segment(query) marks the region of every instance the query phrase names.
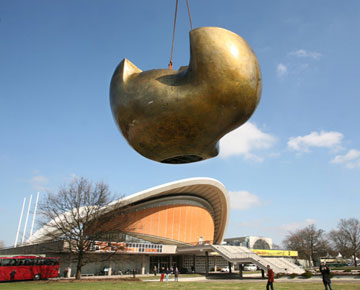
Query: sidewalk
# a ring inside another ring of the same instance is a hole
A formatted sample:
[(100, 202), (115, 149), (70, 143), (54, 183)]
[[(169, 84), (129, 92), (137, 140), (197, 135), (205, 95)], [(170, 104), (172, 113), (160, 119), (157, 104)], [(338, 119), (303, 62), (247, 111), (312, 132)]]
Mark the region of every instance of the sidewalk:
[[(235, 276), (230, 277), (226, 277), (226, 275), (218, 276), (211, 276), (211, 275), (207, 277), (203, 276), (193, 277), (181, 277), (181, 274), (179, 277), (179, 282), (214, 282), (218, 281), (223, 282), (252, 283), (263, 283), (267, 280), (262, 278), (258, 275), (249, 275), (241, 280)], [(306, 279), (300, 277), (296, 277), (292, 279), (288, 277), (283, 277), (275, 279), (275, 283), (284, 283), (282, 282), (291, 283), (291, 282), (298, 283), (322, 282), (322, 276), (316, 276)], [(128, 279), (132, 279), (134, 275), (113, 275), (111, 276), (82, 276), (81, 280), (105, 280)], [(336, 276), (331, 279), (333, 283), (340, 282), (346, 282), (360, 284), (360, 275), (354, 276)], [(136, 279), (140, 279), (144, 282), (160, 282), (160, 275), (155, 279), (142, 279), (144, 277), (149, 277), (148, 273), (144, 275), (139, 274), (135, 275)], [(61, 280), (73, 280), (74, 276), (70, 278), (54, 278)], [(175, 282), (173, 274), (169, 279), (168, 283)]]
[[(228, 282), (251, 283), (264, 283), (267, 279), (255, 278), (249, 278), (239, 279), (233, 278), (229, 279), (223, 278), (210, 278), (212, 277), (206, 278), (205, 276), (199, 277), (181, 278), (181, 275), (179, 278), (179, 282), (213, 282), (217, 281), (222, 282)], [(321, 277), (313, 277), (306, 279), (298, 277), (291, 279), (287, 277), (283, 277), (281, 278), (275, 279), (275, 283), (281, 283), (285, 282), (287, 283), (291, 282), (298, 283), (319, 282), (323, 282)], [(345, 282), (360, 283), (360, 277), (344, 277), (338, 276), (340, 277), (335, 277), (330, 280), (336, 283), (337, 281), (341, 282)], [(142, 281), (146, 282), (159, 282), (160, 276), (158, 280), (150, 279), (146, 279)], [(174, 278), (172, 276), (167, 283), (174, 282)]]

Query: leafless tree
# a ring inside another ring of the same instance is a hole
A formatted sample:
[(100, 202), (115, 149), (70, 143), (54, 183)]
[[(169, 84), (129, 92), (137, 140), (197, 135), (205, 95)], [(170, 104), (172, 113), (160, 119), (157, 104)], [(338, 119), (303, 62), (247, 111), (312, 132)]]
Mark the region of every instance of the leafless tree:
[(351, 255), (351, 251), (349, 249), (349, 243), (342, 231), (338, 230), (333, 230), (329, 232), (328, 237), (332, 244), (331, 245), (336, 254), (340, 253), (344, 258), (349, 258), (353, 255)]
[(275, 250), (280, 250), (281, 248), (278, 244), (274, 243), (272, 245), (272, 249)]
[[(121, 232), (126, 225), (125, 216), (121, 202), (115, 201), (111, 195), (108, 185), (101, 182), (94, 184), (84, 178), (79, 178), (64, 186), (56, 193), (48, 193), (46, 197), (39, 206), (40, 212), (43, 218), (42, 223), (42, 228), (45, 232), (45, 239), (64, 241), (70, 254), (75, 257), (77, 262), (75, 279), (80, 279), (82, 266), (86, 264), (86, 254), (91, 252), (94, 242), (100, 240), (103, 235), (113, 231)], [(113, 213), (116, 212), (116, 218), (114, 223)]]
[(348, 219), (341, 219), (338, 224), (337, 229), (330, 232), (330, 237), (334, 244), (336, 249), (344, 256), (353, 257), (355, 266), (357, 266), (357, 258), (360, 254), (360, 221), (355, 218), (350, 218)]
[(307, 259), (310, 263), (314, 265), (318, 259), (322, 256), (326, 256), (330, 249), (328, 242), (324, 239), (324, 231), (321, 229), (316, 229), (315, 225), (312, 224), (302, 229), (300, 229), (294, 232), (290, 232), (286, 238), (283, 242), (285, 248), (298, 251), (299, 257), (303, 259)]

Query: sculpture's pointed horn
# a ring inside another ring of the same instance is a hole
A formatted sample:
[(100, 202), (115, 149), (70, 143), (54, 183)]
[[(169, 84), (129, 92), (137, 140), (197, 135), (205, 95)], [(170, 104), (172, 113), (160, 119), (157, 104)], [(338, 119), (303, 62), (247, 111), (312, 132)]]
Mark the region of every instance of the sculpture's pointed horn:
[(111, 106), (113, 110), (118, 107), (118, 103), (121, 102), (121, 99), (116, 97), (118, 95), (122, 95), (125, 93), (126, 89), (126, 84), (129, 79), (129, 78), (137, 76), (138, 74), (142, 72), (142, 71), (131, 62), (127, 59), (126, 58), (122, 60), (122, 61), (117, 67), (114, 73), (111, 81), (110, 90), (110, 100)]
[(116, 104), (113, 102), (120, 101), (115, 96), (120, 94), (121, 95), (123, 94), (126, 89), (126, 84), (129, 78), (134, 77), (140, 73), (143, 72), (131, 62), (127, 59), (125, 57), (117, 67), (114, 73), (111, 81), (110, 90), (110, 101), (112, 106)]
[(141, 73), (143, 71), (137, 67), (131, 62), (127, 59), (125, 58), (118, 66), (116, 70), (115, 71), (113, 78), (117, 78), (117, 82), (118, 81), (125, 83), (128, 79), (130, 77), (135, 74)]

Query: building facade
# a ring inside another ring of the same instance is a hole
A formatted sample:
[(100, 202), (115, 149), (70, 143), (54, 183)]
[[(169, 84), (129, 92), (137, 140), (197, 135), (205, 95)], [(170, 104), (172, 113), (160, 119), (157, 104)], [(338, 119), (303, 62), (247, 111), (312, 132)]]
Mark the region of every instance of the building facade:
[[(179, 247), (191, 247), (201, 243), (220, 244), (223, 240), (229, 213), (229, 203), (228, 196), (225, 186), (215, 179), (207, 178), (190, 178), (169, 183), (140, 192), (122, 199), (120, 204), (126, 208), (126, 224), (122, 224), (118, 234), (111, 226), (112, 232), (101, 240), (95, 242), (87, 257), (88, 261), (81, 271), (85, 274), (99, 274), (106, 268), (108, 273), (125, 273), (134, 269), (139, 273), (150, 273), (155, 265), (158, 270), (162, 267), (177, 267), (191, 271), (197, 265), (197, 271), (203, 271), (203, 263), (193, 255), (181, 255), (176, 252)], [(67, 245), (62, 241), (54, 243), (47, 240), (47, 233), (53, 230), (51, 222), (30, 236), (26, 243), (18, 247), (1, 250), (1, 254), (15, 255), (20, 254), (45, 254), (49, 256), (59, 255), (62, 259), (60, 271), (63, 272), (65, 268), (71, 268), (74, 275), (76, 264), (76, 258), (67, 252)], [(103, 223), (103, 229), (121, 218), (110, 204), (103, 212), (104, 216), (112, 216)], [(219, 265), (228, 264), (221, 257), (217, 257)], [(69, 218), (65, 212), (62, 218)], [(52, 232), (52, 236), (56, 236), (56, 232)]]

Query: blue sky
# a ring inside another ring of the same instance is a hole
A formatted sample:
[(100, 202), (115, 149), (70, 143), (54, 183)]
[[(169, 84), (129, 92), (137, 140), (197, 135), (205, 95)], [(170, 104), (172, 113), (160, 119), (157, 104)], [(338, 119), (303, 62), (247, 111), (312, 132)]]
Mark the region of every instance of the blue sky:
[[(183, 165), (171, 165), (154, 162), (139, 155), (128, 145), (114, 123), (109, 104), (109, 83), (114, 70), (125, 56), (142, 70), (165, 68), (169, 62), (175, 1), (163, 0), (152, 1), (36, 0), (30, 1), (0, 0), (0, 239), (10, 246), (14, 241), (23, 198), (40, 191), (55, 190), (74, 176), (83, 176), (95, 181), (104, 180), (118, 196), (132, 194), (150, 187), (179, 179), (194, 177), (212, 177), (223, 183), (230, 193), (232, 207), (226, 237), (249, 235), (271, 236), (279, 245), (287, 232), (312, 223), (325, 230), (334, 229), (340, 218), (360, 217), (360, 136), (359, 132), (360, 2), (356, 0), (340, 1), (329, 0), (279, 1), (210, 1), (202, 0), (190, 1), (193, 27), (216, 26), (228, 29), (240, 35), (251, 45), (257, 56), (262, 70), (263, 86), (262, 100), (248, 123), (224, 137), (220, 144), (220, 156), (206, 161)], [(189, 64), (189, 23), (186, 12), (186, 1), (180, 0), (174, 52), (174, 68)]]

